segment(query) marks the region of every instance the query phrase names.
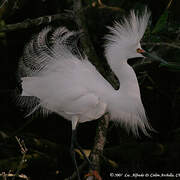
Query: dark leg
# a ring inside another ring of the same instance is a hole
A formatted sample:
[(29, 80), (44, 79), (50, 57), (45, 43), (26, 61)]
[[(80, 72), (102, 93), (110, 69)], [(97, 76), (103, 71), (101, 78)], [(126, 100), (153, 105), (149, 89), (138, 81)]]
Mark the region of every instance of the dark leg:
[(84, 158), (88, 163), (91, 168), (93, 169), (92, 166), (92, 164), (88, 157), (86, 155), (81, 147), (78, 142), (76, 138), (74, 142), (76, 146), (78, 148), (82, 154)]
[(72, 131), (71, 144), (71, 153), (74, 164), (77, 172), (78, 180), (80, 180), (80, 176), (77, 164), (76, 160), (75, 155), (74, 147), (76, 139), (76, 129), (75, 129), (73, 130)]

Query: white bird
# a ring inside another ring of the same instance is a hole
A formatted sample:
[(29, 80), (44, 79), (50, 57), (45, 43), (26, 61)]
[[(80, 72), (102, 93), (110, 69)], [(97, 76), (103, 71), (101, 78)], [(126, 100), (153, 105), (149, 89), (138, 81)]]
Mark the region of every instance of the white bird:
[[(81, 123), (94, 120), (99, 118), (108, 112), (111, 120), (120, 123), (128, 131), (132, 131), (133, 134), (137, 136), (139, 128), (145, 135), (148, 135), (147, 129), (151, 130), (151, 126), (149, 125), (141, 99), (140, 91), (136, 75), (133, 69), (126, 61), (130, 58), (143, 57), (140, 42), (146, 29), (150, 15), (149, 11), (145, 9), (142, 14), (136, 13), (132, 10), (129, 17), (125, 18), (122, 22), (115, 22), (113, 27), (109, 27), (110, 33), (105, 36), (106, 41), (105, 46), (105, 54), (108, 63), (120, 82), (120, 88), (116, 91), (109, 82), (99, 73), (94, 65), (92, 65), (85, 54), (79, 51), (77, 47), (77, 41), (79, 32), (70, 32), (65, 27), (61, 27), (56, 30), (50, 36), (49, 33), (53, 30), (49, 27), (44, 29), (30, 41), (25, 48), (24, 55), (19, 64), (19, 68), (21, 72), (22, 87), (23, 91), (20, 97), (27, 96), (32, 96), (37, 98), (39, 103), (32, 109), (31, 107), (30, 115), (31, 114), (40, 108), (45, 110), (47, 112), (54, 112), (72, 122), (72, 130), (75, 130), (78, 123)], [(29, 106), (29, 101), (25, 101), (20, 98), (20, 102), (25, 106)]]
[[(138, 135), (138, 127), (147, 135), (146, 128), (150, 129), (142, 102), (138, 82), (134, 70), (128, 65), (127, 61), (129, 58), (144, 57), (137, 50), (141, 49), (140, 41), (145, 31), (150, 14), (146, 9), (141, 16), (132, 11), (129, 18), (124, 18), (123, 23), (115, 22), (114, 27), (110, 27), (110, 34), (105, 37), (107, 41), (105, 45), (105, 55), (110, 66), (120, 82), (120, 87), (117, 91), (104, 78), (90, 62), (86, 56), (82, 57), (80, 53), (76, 56), (73, 52), (73, 49), (76, 48), (76, 43), (71, 44), (71, 40), (68, 40), (69, 37), (78, 35), (78, 32), (71, 32), (63, 27), (58, 28), (51, 36), (51, 42), (47, 44), (47, 34), (51, 31), (50, 27), (44, 29), (28, 43), (25, 49), (24, 56), (21, 60), (19, 66), (21, 72), (21, 76), (23, 93), (22, 91), (22, 96), (33, 96), (38, 98), (41, 102), (34, 108), (33, 112), (38, 108), (42, 107), (51, 112), (55, 112), (72, 122), (72, 129), (76, 128), (77, 123), (80, 123), (97, 119), (107, 112), (110, 113), (111, 120), (121, 123), (128, 131), (130, 130), (136, 135)], [(30, 104), (27, 100), (23, 105)]]

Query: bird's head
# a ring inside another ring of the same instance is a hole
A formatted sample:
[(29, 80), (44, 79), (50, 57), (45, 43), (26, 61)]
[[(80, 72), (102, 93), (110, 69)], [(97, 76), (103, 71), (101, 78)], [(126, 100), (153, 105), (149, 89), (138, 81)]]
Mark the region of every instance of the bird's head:
[(105, 38), (107, 42), (105, 46), (105, 52), (106, 56), (110, 57), (111, 56), (115, 56), (117, 57), (119, 53), (119, 58), (125, 59), (126, 60), (132, 58), (139, 57), (143, 57), (142, 53), (143, 51), (140, 44), (140, 41), (142, 38), (146, 29), (150, 15), (150, 12), (149, 12), (146, 7), (142, 13), (138, 13), (133, 10), (131, 11), (130, 15), (122, 20), (122, 22), (115, 22), (113, 26), (114, 27), (109, 27), (110, 31), (110, 35), (109, 33)]

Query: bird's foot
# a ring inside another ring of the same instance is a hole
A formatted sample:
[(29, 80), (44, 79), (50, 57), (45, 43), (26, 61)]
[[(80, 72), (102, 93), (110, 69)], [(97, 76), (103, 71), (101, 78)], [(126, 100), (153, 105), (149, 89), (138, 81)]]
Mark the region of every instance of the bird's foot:
[(98, 171), (94, 170), (92, 170), (87, 174), (85, 176), (86, 180), (88, 178), (86, 177), (92, 176), (96, 179), (94, 180), (102, 180), (102, 179)]

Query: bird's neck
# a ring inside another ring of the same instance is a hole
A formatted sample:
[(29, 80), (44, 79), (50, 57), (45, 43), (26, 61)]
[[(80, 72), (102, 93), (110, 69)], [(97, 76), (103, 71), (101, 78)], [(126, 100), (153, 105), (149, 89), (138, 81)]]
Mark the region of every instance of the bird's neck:
[(107, 108), (109, 113), (110, 113), (111, 119), (121, 123), (135, 134), (138, 135), (138, 128), (139, 128), (146, 134), (148, 134), (146, 130), (146, 128), (150, 129), (150, 127), (148, 123), (143, 105), (141, 100), (140, 91), (138, 83), (135, 72), (134, 71), (131, 66), (128, 65), (127, 60), (119, 59), (119, 55), (125, 59), (126, 55), (122, 53), (126, 51), (122, 51), (117, 54), (116, 55), (117, 51), (114, 53), (111, 50), (112, 54), (108, 53), (106, 55), (108, 62), (111, 67), (112, 70), (115, 74), (119, 80), (120, 86), (120, 88), (114, 93), (109, 97), (110, 96), (107, 96), (108, 106)]
[(111, 67), (118, 79), (120, 84), (120, 88), (116, 91), (122, 95), (122, 94), (126, 95), (125, 94), (129, 96), (129, 97), (133, 96), (134, 97), (140, 97), (140, 92), (138, 82), (136, 76), (136, 75), (133, 69), (127, 62), (128, 61), (119, 61), (120, 63), (113, 65), (111, 65)]

